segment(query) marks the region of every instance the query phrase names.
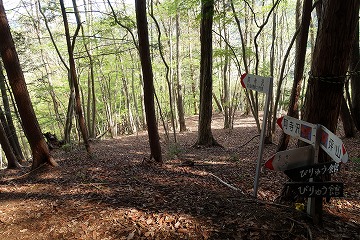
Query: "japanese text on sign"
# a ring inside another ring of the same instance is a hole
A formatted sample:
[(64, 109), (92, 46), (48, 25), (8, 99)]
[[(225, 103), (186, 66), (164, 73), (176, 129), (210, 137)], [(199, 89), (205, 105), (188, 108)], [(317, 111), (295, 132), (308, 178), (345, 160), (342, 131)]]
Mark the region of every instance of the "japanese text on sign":
[(348, 158), (348, 155), (341, 139), (338, 137), (325, 127), (321, 125), (321, 131), (320, 146), (334, 161), (338, 162), (342, 161), (343, 162), (347, 162)]
[(300, 177), (303, 178), (307, 177), (308, 178), (316, 177), (327, 173), (329, 174), (334, 173), (339, 171), (339, 165), (338, 163), (334, 163), (329, 166), (329, 168), (325, 165), (324, 165), (321, 167), (313, 168), (302, 170), (300, 172)]
[(308, 166), (296, 168), (288, 170), (285, 170), (285, 174), (289, 176), (291, 179), (296, 180), (303, 180), (315, 177), (318, 177), (322, 175), (328, 174), (332, 174), (337, 172), (341, 169), (339, 163), (333, 162), (327, 162), (325, 163), (315, 164), (311, 166)]
[(267, 93), (269, 92), (270, 88), (270, 82), (271, 82), (269, 78), (251, 74), (246, 74), (246, 73), (241, 76), (241, 83), (243, 87), (249, 89), (260, 92)]
[(325, 183), (317, 182), (310, 182), (308, 183), (290, 183), (286, 184), (288, 185), (294, 189), (296, 189), (300, 195), (308, 197), (342, 197), (343, 195), (343, 183), (339, 182), (323, 182)]
[(297, 138), (305, 142), (310, 144), (314, 144), (316, 140), (316, 125), (294, 118), (288, 116), (284, 116), (284, 117), (278, 119), (277, 124), (283, 129), (284, 133)]

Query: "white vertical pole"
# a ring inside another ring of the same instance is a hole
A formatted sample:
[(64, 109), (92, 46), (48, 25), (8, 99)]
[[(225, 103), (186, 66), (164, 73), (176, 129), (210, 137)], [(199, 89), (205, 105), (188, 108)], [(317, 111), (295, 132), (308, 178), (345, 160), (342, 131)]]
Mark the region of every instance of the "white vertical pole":
[[(317, 124), (316, 131), (316, 139), (314, 147), (314, 155), (313, 164), (317, 164), (318, 163), (318, 159), (320, 142), (321, 135), (320, 133), (321, 125), (319, 124)], [(315, 209), (315, 199), (314, 197), (310, 197), (308, 198), (307, 207), (307, 212), (313, 219), (317, 216), (314, 215), (316, 214)], [(313, 182), (313, 178), (311, 178), (310, 177), (309, 182)]]
[(269, 78), (270, 83), (269, 84), (269, 91), (267, 94), (266, 102), (265, 102), (263, 119), (261, 133), (260, 137), (259, 150), (257, 162), (255, 179), (254, 182), (254, 197), (257, 197), (257, 195), (259, 180), (261, 165), (261, 164), (263, 153), (265, 136), (266, 132), (266, 127), (267, 119), (269, 111), (269, 106), (271, 101), (273, 88), (273, 77)]

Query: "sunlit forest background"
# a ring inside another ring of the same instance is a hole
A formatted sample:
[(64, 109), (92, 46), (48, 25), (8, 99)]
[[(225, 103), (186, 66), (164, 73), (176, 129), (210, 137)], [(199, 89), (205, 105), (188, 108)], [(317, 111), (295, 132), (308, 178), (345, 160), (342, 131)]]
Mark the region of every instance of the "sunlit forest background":
[[(138, 51), (134, 2), (102, 0), (65, 1), (65, 2), (81, 95), (83, 110), (90, 138), (105, 137), (113, 137), (123, 134), (132, 134), (144, 129), (145, 123), (141, 69)], [(235, 111), (256, 115), (258, 111), (263, 109), (264, 97), (260, 94), (255, 97), (257, 105), (252, 113), (246, 95), (240, 84), (240, 75), (245, 72), (266, 76), (272, 76), (274, 80), (274, 92), (280, 93), (275, 110), (275, 114), (285, 110), (289, 101), (293, 75), (295, 53), (293, 40), (297, 29), (296, 17), (300, 10), (300, 1), (264, 1), (216, 1), (213, 30), (213, 110), (224, 113), (225, 119), (224, 128), (231, 128)], [(73, 93), (69, 80), (68, 54), (60, 5), (53, 1), (20, 0), (22, 1), (3, 1), (27, 84), (40, 126), (43, 132), (51, 132), (61, 139), (65, 138), (68, 119), (73, 118), (72, 124), (77, 124), (69, 106)], [(168, 132), (179, 130), (179, 104), (187, 117), (198, 113), (199, 95), (200, 31), (201, 6), (200, 2), (191, 0), (181, 1), (148, 1), (148, 21), (156, 98), (156, 105), (159, 128)], [(317, 14), (313, 13), (309, 36), (309, 41), (304, 74), (306, 79), (313, 45)], [(68, 137), (71, 144), (81, 141), (77, 126), (71, 128)], [(27, 156), (31, 155), (23, 132), (18, 131), (22, 146)], [(304, 90), (299, 98), (302, 104)]]

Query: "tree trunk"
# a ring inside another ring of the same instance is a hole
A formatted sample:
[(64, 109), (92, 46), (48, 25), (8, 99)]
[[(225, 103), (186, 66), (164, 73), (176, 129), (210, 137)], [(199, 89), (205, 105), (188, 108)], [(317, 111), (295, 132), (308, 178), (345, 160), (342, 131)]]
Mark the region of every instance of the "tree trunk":
[(143, 75), (144, 93), (144, 98), (146, 117), (150, 147), (151, 152), (150, 161), (153, 157), (157, 163), (162, 163), (161, 145), (160, 144), (159, 137), (158, 128), (156, 120), (154, 100), (154, 92), (153, 75), (150, 54), (149, 42), (148, 31), (148, 26), (146, 14), (146, 0), (135, 0), (136, 17), (138, 33), (139, 43), (139, 51)]
[(190, 74), (191, 88), (192, 104), (193, 110), (193, 114), (198, 114), (198, 101), (196, 95), (197, 97), (197, 85), (195, 75), (195, 70), (193, 64), (193, 42), (191, 41), (190, 28), (191, 24), (190, 22), (190, 18), (189, 11), (187, 16), (188, 18), (188, 32), (187, 32), (190, 38), (189, 41), (189, 52), (190, 70)]
[(75, 62), (73, 54), (73, 48), (70, 40), (70, 36), (68, 22), (65, 8), (63, 0), (60, 0), (60, 2), (62, 13), (64, 23), (65, 33), (68, 51), (69, 57), (69, 61), (71, 80), (73, 83), (75, 94), (75, 110), (78, 118), (78, 122), (84, 143), (86, 149), (89, 154), (91, 153), (91, 149), (90, 145), (88, 141), (88, 134), (82, 110), (79, 87), (78, 82), (75, 66)]
[(132, 98), (134, 105), (136, 115), (135, 120), (136, 118), (136, 129), (143, 129), (144, 127), (143, 121), (141, 121), (141, 114), (139, 113), (138, 98), (136, 97), (135, 86), (135, 68), (133, 65), (132, 71), (131, 82), (131, 86)]
[[(64, 132), (64, 139), (66, 143), (70, 144), (71, 140), (70, 138), (71, 136), (72, 123), (74, 111), (74, 107), (75, 95), (73, 84), (71, 80), (69, 79), (72, 77), (68, 77), (68, 78), (70, 81), (70, 92), (68, 101), (68, 105), (67, 109), (65, 125)], [(68, 72), (68, 75), (70, 75), (70, 72)]]
[(0, 143), (7, 159), (8, 164), (7, 167), (9, 169), (14, 169), (20, 167), (20, 165), (17, 161), (16, 157), (10, 144), (6, 135), (6, 133), (3, 127), (3, 125), (0, 121)]
[[(248, 57), (246, 53), (247, 39), (246, 35), (248, 32), (248, 23), (249, 25), (247, 18), (245, 17), (245, 37), (244, 37), (239, 18), (237, 16), (233, 2), (233, 0), (230, 1), (231, 6), (240, 36), (242, 48), (242, 57), (245, 70), (246, 73), (249, 73), (250, 69), (250, 64), (247, 58)], [(257, 127), (259, 133), (260, 131), (260, 124), (258, 116), (258, 112), (255, 99), (252, 91), (251, 90), (249, 91), (245, 90), (246, 100), (246, 115), (250, 114), (249, 113), (250, 109), (252, 113)], [(250, 35), (251, 33), (253, 31), (250, 31)], [(246, 10), (249, 8), (245, 8)]]
[[(305, 107), (303, 117), (305, 121), (316, 124), (322, 124), (331, 131), (335, 133), (343, 94), (345, 75), (350, 63), (349, 55), (353, 42), (358, 21), (359, 1), (357, 0), (340, 1), (332, 0), (322, 0), (322, 7), (321, 18), (312, 58), (311, 73), (308, 84), (305, 101)], [(322, 222), (322, 198), (315, 198), (315, 209), (318, 209), (315, 217), (314, 222)], [(330, 161), (329, 157), (321, 150), (318, 159), (319, 163)], [(327, 181), (331, 176), (326, 176)]]
[[(275, 54), (275, 44), (277, 28), (277, 15), (275, 11), (273, 14), (273, 18), (272, 34), (272, 40), (270, 54), (270, 76), (273, 77), (274, 77)], [(268, 144), (273, 143), (273, 132), (274, 134), (273, 130), (272, 132), (271, 117), (273, 110), (275, 115), (276, 115), (275, 110), (273, 98), (271, 98), (270, 101), (270, 107), (269, 112), (268, 119), (266, 119), (268, 126), (265, 138), (265, 143)], [(273, 0), (273, 4), (274, 4), (274, 0)]]
[[(55, 114), (58, 129), (63, 129), (64, 124), (63, 124), (61, 116), (59, 110), (60, 103), (59, 103), (55, 93), (51, 78), (51, 72), (49, 68), (49, 65), (46, 58), (46, 55), (43, 48), (40, 48), (40, 54), (42, 63), (45, 70), (45, 76), (42, 72), (42, 76), (41, 80), (43, 83), (48, 85), (48, 86), (47, 90), (52, 100), (54, 112)], [(40, 20), (39, 11), (41, 14), (41, 9), (38, 8), (41, 7), (40, 2), (39, 4), (31, 6), (37, 8), (36, 10), (38, 10), (36, 13), (36, 18), (32, 16), (32, 15), (26, 7), (25, 8), (29, 15), (34, 27), (39, 46), (43, 45), (42, 44), (42, 33), (40, 25)]]
[[(351, 113), (356, 127), (360, 132), (360, 75), (358, 74), (353, 74), (351, 77)], [(359, 72), (360, 70), (360, 63), (359, 42), (359, 24), (357, 25), (357, 29), (355, 32), (355, 36), (352, 49), (350, 56), (351, 61), (350, 66), (350, 71)]]
[(137, 131), (132, 112), (131, 105), (131, 100), (129, 92), (128, 87), (127, 79), (125, 73), (124, 64), (121, 64), (122, 62), (121, 56), (120, 58), (121, 70), (123, 73), (122, 77), (121, 75), (122, 80), (123, 88), (125, 96), (125, 103), (127, 111), (127, 117), (129, 132), (129, 134), (132, 134)]
[(47, 162), (54, 166), (57, 166), (57, 164), (50, 155), (48, 147), (45, 141), (38, 123), (30, 98), (27, 88), (23, 73), (21, 68), (8, 22), (2, 0), (0, 0), (0, 51), (7, 74), (14, 96), (23, 125), (25, 134), (27, 136), (32, 152), (33, 158), (32, 169), (36, 168), (42, 164)]
[(355, 136), (355, 128), (354, 122), (350, 113), (345, 97), (343, 96), (341, 101), (340, 114), (340, 115), (342, 122), (344, 128), (345, 136), (346, 137), (350, 138)]
[(179, 124), (180, 128), (180, 132), (182, 132), (186, 131), (185, 116), (184, 112), (183, 99), (183, 91), (181, 69), (181, 58), (180, 37), (181, 32), (180, 27), (180, 15), (178, 12), (176, 15), (176, 54), (177, 64), (176, 68), (177, 72), (177, 83), (176, 81), (177, 86), (176, 90), (177, 96), (177, 105)]
[(7, 94), (5, 78), (3, 71), (2, 62), (0, 62), (0, 86), (3, 103), (6, 126), (3, 124), (4, 129), (6, 133), (15, 155), (16, 155), (18, 162), (21, 163), (25, 158), (21, 149), (18, 137), (16, 131), (11, 112), (9, 101)]
[(199, 114), (198, 135), (197, 141), (195, 145), (200, 146), (204, 146), (208, 147), (213, 146), (217, 146), (219, 145), (214, 138), (212, 134), (211, 128), (212, 110), (212, 86), (213, 82), (212, 75), (212, 30), (214, 10), (214, 0), (201, 0), (201, 18), (200, 39), (201, 45), (200, 80), (200, 110)]
[[(229, 82), (230, 82), (227, 73), (228, 75), (228, 68), (230, 68), (228, 51), (229, 49), (228, 45), (226, 43), (225, 48), (225, 57), (223, 71), (223, 101), (224, 119), (224, 129), (229, 129), (231, 125), (230, 105), (229, 88)], [(228, 41), (228, 36), (227, 31), (225, 27), (225, 22), (223, 26), (224, 31), (224, 35), (225, 41)]]
[[(298, 36), (296, 40), (296, 52), (295, 59), (294, 78), (287, 115), (295, 118), (299, 118), (298, 109), (298, 103), (300, 95), (302, 81), (304, 69), (306, 53), (307, 43), (309, 29), (311, 17), (312, 7), (312, 0), (304, 0), (301, 21), (297, 20), (297, 24), (296, 28), (300, 27), (300, 31)], [(282, 151), (286, 149), (290, 140), (290, 136), (286, 134), (282, 133), (279, 144), (278, 143), (277, 151)], [(298, 5), (297, 9), (300, 8), (300, 0), (298, 0)], [(298, 20), (300, 17), (300, 10), (298, 10), (298, 16)], [(274, 112), (275, 117), (277, 112)]]

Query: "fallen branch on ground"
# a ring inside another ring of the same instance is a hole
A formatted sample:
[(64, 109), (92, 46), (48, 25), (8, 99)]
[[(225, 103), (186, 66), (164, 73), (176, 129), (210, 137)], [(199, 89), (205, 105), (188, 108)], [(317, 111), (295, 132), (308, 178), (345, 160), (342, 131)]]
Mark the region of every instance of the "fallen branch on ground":
[(245, 193), (240, 189), (233, 186), (227, 183), (221, 179), (217, 176), (211, 173), (208, 174), (214, 177), (218, 180), (223, 184), (228, 187), (234, 190), (239, 191), (243, 194)]

